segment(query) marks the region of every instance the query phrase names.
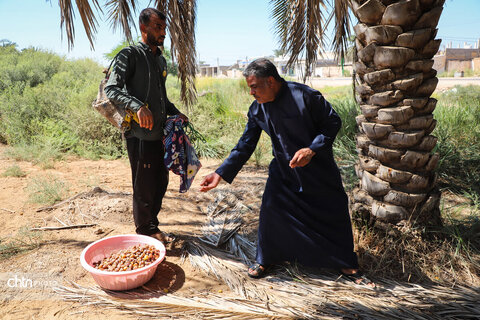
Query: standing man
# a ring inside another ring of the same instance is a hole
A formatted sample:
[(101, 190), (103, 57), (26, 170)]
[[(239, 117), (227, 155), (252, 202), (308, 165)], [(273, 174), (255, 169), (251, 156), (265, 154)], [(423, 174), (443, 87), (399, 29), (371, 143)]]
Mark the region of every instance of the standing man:
[(271, 139), (274, 158), (270, 164), (269, 173), (262, 200), (259, 223), (256, 263), (248, 269), (248, 275), (255, 278), (262, 277), (270, 265), (286, 261), (298, 262), (306, 266), (332, 268), (339, 269), (344, 276), (358, 284), (365, 284), (373, 288), (373, 283), (358, 271), (357, 257), (353, 250), (353, 239), (348, 206), (348, 199), (343, 187), (339, 170), (333, 158), (332, 144), (341, 126), (341, 119), (320, 93), (303, 84), (288, 82), (280, 77), (274, 64), (266, 59), (258, 59), (249, 64), (243, 74), (250, 89), (250, 94), (256, 99), (249, 108), (248, 119), (244, 133), (230, 155), (216, 171), (206, 176), (201, 183), (201, 191), (207, 191), (216, 187), (222, 178), (230, 184), (254, 151), (262, 131), (266, 132)]
[(141, 33), (141, 41), (137, 45), (124, 48), (119, 54), (113, 65), (112, 72), (106, 85), (105, 90), (107, 96), (113, 103), (130, 111), (137, 115), (139, 123), (132, 121), (130, 130), (125, 132), (126, 144), (132, 172), (133, 194), (133, 214), (137, 233), (151, 236), (163, 242), (171, 240), (158, 229), (159, 222), (157, 218), (168, 183), (168, 171), (165, 166), (164, 159), (163, 131), (167, 115), (180, 115), (185, 121), (189, 120), (168, 99), (166, 94), (165, 83), (167, 72), (166, 60), (158, 46), (162, 46), (166, 35), (166, 16), (158, 10), (151, 8), (147, 8), (141, 11), (139, 18), (139, 25)]

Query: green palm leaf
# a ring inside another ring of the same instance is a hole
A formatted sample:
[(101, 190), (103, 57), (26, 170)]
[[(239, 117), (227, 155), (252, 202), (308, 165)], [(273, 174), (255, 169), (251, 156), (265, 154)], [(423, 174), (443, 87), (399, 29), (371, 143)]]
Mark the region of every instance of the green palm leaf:
[(333, 19), (335, 22), (335, 36), (333, 44), (336, 52), (343, 56), (346, 50), (347, 41), (350, 29), (350, 24), (348, 11), (350, 0), (271, 0), (272, 10), (271, 16), (274, 21), (274, 29), (279, 41), (281, 50), (290, 57), (286, 67), (292, 67), (297, 63), (299, 59), (305, 59), (305, 68), (303, 76), (303, 80), (310, 76), (317, 60), (317, 56), (322, 54), (325, 47), (326, 31), (329, 24)]

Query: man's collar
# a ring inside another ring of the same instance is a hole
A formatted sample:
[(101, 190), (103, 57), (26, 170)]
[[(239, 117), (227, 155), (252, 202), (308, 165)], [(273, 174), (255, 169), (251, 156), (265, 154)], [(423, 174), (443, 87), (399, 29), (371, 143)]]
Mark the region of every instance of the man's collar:
[[(138, 43), (142, 48), (152, 53), (153, 55), (153, 53), (149, 45), (145, 44), (144, 42), (140, 40)], [(157, 46), (157, 53), (155, 54), (160, 55), (162, 55), (162, 51), (159, 46), (158, 48)]]

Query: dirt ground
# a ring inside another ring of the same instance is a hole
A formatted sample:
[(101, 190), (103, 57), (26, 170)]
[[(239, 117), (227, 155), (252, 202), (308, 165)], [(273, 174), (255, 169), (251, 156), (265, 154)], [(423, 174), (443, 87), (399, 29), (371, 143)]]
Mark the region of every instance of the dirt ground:
[[(29, 162), (22, 162), (7, 158), (4, 154), (8, 147), (0, 145), (0, 174), (13, 165), (17, 165), (26, 173), (26, 177), (0, 177), (0, 239), (16, 238), (23, 228), (87, 224), (97, 224), (91, 227), (40, 232), (40, 247), (14, 256), (0, 262), (0, 319), (90, 319), (133, 319), (138, 318), (115, 310), (104, 310), (98, 307), (63, 301), (51, 288), (55, 285), (70, 286), (69, 280), (85, 287), (95, 285), (93, 278), (82, 268), (79, 257), (83, 249), (90, 243), (106, 236), (135, 233), (131, 205), (131, 193), (130, 170), (126, 159), (109, 161), (103, 160), (95, 161), (73, 158), (57, 162), (52, 169), (44, 169)], [(228, 294), (229, 290), (226, 285), (193, 269), (188, 261), (181, 259), (182, 245), (186, 238), (199, 235), (201, 226), (206, 220), (205, 209), (214, 198), (214, 192), (202, 193), (198, 191), (201, 178), (216, 168), (220, 161), (202, 161), (203, 167), (198, 174), (191, 189), (187, 193), (179, 194), (179, 177), (172, 174), (160, 216), (160, 229), (175, 234), (177, 240), (168, 246), (166, 260), (162, 262), (153, 278), (147, 285), (149, 289), (186, 296), (192, 293), (212, 292)], [(66, 189), (64, 199), (86, 193), (55, 209), (38, 211), (45, 205), (32, 203), (29, 199), (29, 188), (33, 180), (41, 178), (63, 181)], [(234, 183), (239, 189), (255, 184), (259, 191), (266, 180), (267, 171), (245, 167)], [(255, 192), (251, 219), (255, 223), (262, 192)], [(93, 193), (94, 187), (102, 188), (101, 192)], [(254, 231), (254, 223), (249, 226)]]

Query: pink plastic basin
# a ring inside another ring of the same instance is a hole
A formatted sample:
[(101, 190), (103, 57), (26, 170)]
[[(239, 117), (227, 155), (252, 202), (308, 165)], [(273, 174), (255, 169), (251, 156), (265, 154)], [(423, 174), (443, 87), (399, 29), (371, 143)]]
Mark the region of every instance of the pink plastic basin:
[[(88, 245), (81, 253), (80, 260), (83, 267), (89, 272), (100, 287), (111, 290), (129, 290), (141, 286), (150, 280), (153, 276), (158, 265), (162, 262), (165, 257), (166, 250), (163, 244), (158, 240), (148, 236), (142, 235), (133, 234), (129, 235), (120, 235), (103, 238)], [(135, 270), (118, 272), (104, 271), (94, 268), (93, 263), (99, 261), (113, 253), (140, 244), (154, 245), (160, 252), (159, 258), (149, 265)]]

